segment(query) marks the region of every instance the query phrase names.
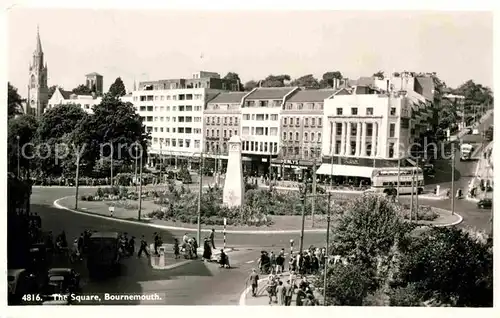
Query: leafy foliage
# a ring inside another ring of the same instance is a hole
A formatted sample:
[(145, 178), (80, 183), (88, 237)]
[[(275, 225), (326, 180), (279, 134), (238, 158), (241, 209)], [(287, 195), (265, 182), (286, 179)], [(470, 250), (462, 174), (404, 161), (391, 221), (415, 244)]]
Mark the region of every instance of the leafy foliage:
[(383, 71), (379, 71), (375, 73), (371, 76), (376, 77), (382, 79), (384, 79), (384, 73)]
[(480, 307), (493, 305), (493, 256), (491, 242), (485, 242), (458, 228), (452, 227), (448, 228), (434, 228), (424, 233), (419, 237), (411, 241), (410, 245), (402, 257), (396, 286), (405, 287), (412, 283), (424, 300), (436, 300), (440, 303), (450, 304), (454, 306)]
[(118, 77), (112, 85), (110, 86), (108, 94), (112, 96), (124, 96), (126, 93), (125, 85), (124, 84), (121, 78), (122, 77)]
[(73, 89), (72, 91), (74, 94), (81, 95), (90, 95), (92, 94), (92, 90), (85, 85), (81, 84), (80, 85)]
[(320, 87), (323, 88), (327, 88), (332, 86), (332, 80), (335, 79), (341, 80), (343, 79), (343, 75), (338, 71), (330, 71), (325, 73), (324, 73), (320, 82)]
[[(8, 120), (8, 137), (7, 141), (8, 153), (8, 161), (9, 171), (15, 171), (17, 168), (17, 152), (20, 151), (20, 169), (26, 171), (30, 169), (30, 162), (27, 158), (31, 157), (33, 148), (29, 147), (24, 147), (24, 151), (23, 149), (23, 145), (30, 143), (35, 137), (38, 125), (38, 121), (34, 116), (28, 115), (22, 115), (18, 117)], [(22, 155), (23, 151), (27, 156)], [(19, 143), (17, 142), (19, 137)]]
[(246, 91), (250, 91), (257, 87), (258, 87), (259, 83), (255, 82), (257, 81), (251, 80), (247, 82), (244, 85), (244, 90)]
[(19, 94), (17, 88), (16, 88), (8, 82), (8, 95), (7, 99), (8, 103), (8, 118), (14, 117), (15, 115), (19, 115), (23, 113), (22, 108), (22, 104), (23, 100)]
[(283, 74), (285, 75), (270, 75), (265, 78), (262, 82), (262, 87), (284, 87), (285, 85), (285, 81), (290, 81), (291, 79), (289, 75)]
[(291, 86), (297, 86), (306, 88), (311, 89), (317, 89), (321, 86), (320, 85), (318, 81), (312, 74), (308, 74), (300, 77), (291, 82)]
[(48, 99), (50, 100), (53, 95), (55, 91), (58, 87), (57, 85), (53, 85), (49, 87), (48, 90)]
[(238, 90), (243, 92), (244, 88), (240, 78), (238, 74), (234, 72), (228, 72), (224, 78), (225, 79), (230, 81), (239, 83), (239, 87)]

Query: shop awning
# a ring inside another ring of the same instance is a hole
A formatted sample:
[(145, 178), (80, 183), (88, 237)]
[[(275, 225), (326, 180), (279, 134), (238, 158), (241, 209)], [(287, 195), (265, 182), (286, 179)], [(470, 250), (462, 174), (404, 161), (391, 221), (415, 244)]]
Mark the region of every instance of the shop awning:
[(330, 164), (323, 163), (316, 172), (317, 174), (326, 175), (331, 175), (333, 170), (333, 176), (347, 176), (356, 177), (371, 178), (374, 168), (371, 167), (361, 166)]

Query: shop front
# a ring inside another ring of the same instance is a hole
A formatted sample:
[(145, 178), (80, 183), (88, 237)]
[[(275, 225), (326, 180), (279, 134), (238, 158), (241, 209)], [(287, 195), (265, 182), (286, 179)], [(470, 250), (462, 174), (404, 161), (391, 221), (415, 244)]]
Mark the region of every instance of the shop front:
[(271, 160), (271, 172), (273, 176), (279, 181), (299, 181), (303, 180), (304, 175), (311, 175), (314, 161), (310, 160), (296, 159), (280, 159), (276, 158)]

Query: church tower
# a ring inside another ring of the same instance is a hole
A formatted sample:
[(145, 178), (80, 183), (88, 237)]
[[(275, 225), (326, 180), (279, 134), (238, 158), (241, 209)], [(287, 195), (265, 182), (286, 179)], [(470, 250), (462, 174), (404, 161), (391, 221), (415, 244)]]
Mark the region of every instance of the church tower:
[(36, 49), (33, 54), (33, 60), (29, 67), (29, 78), (28, 91), (27, 112), (38, 117), (42, 115), (48, 103), (47, 69), (47, 64), (44, 65), (44, 55), (42, 49), (38, 26), (37, 28)]

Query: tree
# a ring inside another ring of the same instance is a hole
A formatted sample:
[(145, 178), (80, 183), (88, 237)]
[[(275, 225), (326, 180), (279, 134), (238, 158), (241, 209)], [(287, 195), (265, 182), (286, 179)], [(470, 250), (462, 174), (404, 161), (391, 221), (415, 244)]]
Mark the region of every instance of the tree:
[(89, 169), (95, 165), (90, 161), (102, 159), (101, 156), (111, 159), (111, 146), (104, 146), (108, 143), (113, 145), (114, 152), (112, 158), (116, 161), (120, 160), (125, 165), (131, 164), (135, 161), (135, 157), (133, 147), (136, 142), (142, 147), (144, 159), (146, 157), (147, 147), (150, 136), (145, 130), (140, 116), (136, 112), (134, 106), (130, 103), (126, 103), (120, 100), (119, 96), (109, 93), (104, 95), (101, 103), (93, 107), (94, 114), (88, 118), (82, 125), (84, 131), (82, 131), (81, 142), (87, 144), (90, 152), (88, 153)]
[[(38, 125), (37, 119), (31, 115), (22, 115), (8, 121), (8, 161), (9, 171), (17, 171), (17, 161), (18, 149), (20, 156), (20, 168), (24, 171), (28, 171), (30, 167), (30, 160), (26, 158), (31, 157), (30, 148), (25, 147), (24, 152), (26, 156), (23, 155), (23, 146), (34, 141)], [(19, 136), (19, 142), (17, 141)]]
[(376, 77), (380, 79), (384, 79), (384, 72), (380, 70), (372, 75), (374, 76), (372, 77)]
[(395, 287), (406, 287), (410, 284), (414, 285), (422, 300), (455, 306), (478, 307), (493, 307), (493, 257), (491, 240), (484, 240), (458, 228), (450, 227), (448, 228), (433, 228), (425, 232), (419, 237), (413, 239), (403, 254)]
[(325, 88), (332, 87), (333, 85), (333, 79), (343, 80), (343, 77), (340, 71), (330, 71), (323, 74), (322, 79), (320, 82), (320, 86), (321, 88)]
[(239, 91), (243, 91), (244, 89), (243, 85), (240, 78), (238, 74), (234, 72), (228, 72), (224, 78), (223, 79), (230, 81), (234, 83), (238, 83), (239, 87), (238, 88)]
[(352, 262), (362, 264), (367, 267), (374, 267), (376, 262), (376, 257), (387, 257), (398, 240), (403, 238), (408, 235), (412, 228), (408, 223), (404, 222), (400, 211), (397, 206), (386, 198), (377, 195), (369, 194), (357, 198), (351, 201), (346, 205), (342, 207), (338, 221), (332, 228), (331, 232), (333, 241), (330, 251), (335, 251), (336, 254), (346, 257)]
[(23, 113), (22, 106), (23, 99), (21, 97), (18, 93), (18, 92), (17, 88), (16, 88), (8, 82), (8, 118), (11, 118), (17, 115), (19, 115)]
[(290, 81), (290, 79), (291, 79), (289, 75), (269, 75), (261, 83), (262, 87), (284, 87), (285, 85), (285, 81)]
[(122, 77), (118, 77), (113, 84), (112, 83), (110, 87), (108, 93), (113, 96), (124, 96), (126, 93), (125, 85), (124, 84), (121, 78)]
[[(461, 85), (453, 91), (454, 94), (461, 95), (465, 97), (463, 108), (465, 111), (466, 121), (468, 119), (472, 119), (474, 113), (479, 114), (481, 106), (493, 105), (493, 95), (491, 89), (480, 84), (476, 84), (473, 80), (469, 80)], [(488, 107), (481, 107), (486, 111)]]
[(82, 84), (80, 84), (80, 85), (73, 89), (72, 92), (73, 93), (79, 95), (88, 95), (92, 94), (92, 93), (91, 89), (86, 86)]
[(250, 91), (259, 86), (259, 85), (256, 81), (252, 80), (249, 81), (244, 84), (244, 90), (246, 91)]
[(40, 155), (35, 158), (35, 162), (40, 172), (44, 175), (59, 176), (64, 172), (63, 167), (69, 165), (64, 162), (75, 160), (73, 155), (76, 150), (74, 138), (80, 137), (80, 133), (75, 133), (76, 131), (81, 132), (80, 125), (89, 116), (83, 109), (77, 105), (71, 104), (64, 104), (47, 110), (40, 119), (36, 134), (36, 143), (41, 146), (39, 150)]
[[(362, 306), (365, 298), (373, 289), (373, 283), (372, 278), (373, 274), (369, 273), (366, 269), (358, 265), (353, 265), (335, 264), (334, 266), (330, 266), (327, 273), (326, 298), (326, 304), (334, 306)], [(314, 285), (319, 288), (323, 288), (323, 275), (318, 275)]]
[(297, 86), (312, 89), (317, 89), (321, 86), (320, 85), (318, 81), (312, 74), (308, 74), (298, 78), (291, 82), (291, 86)]
[(48, 90), (48, 99), (50, 100), (58, 86), (57, 85), (53, 85), (49, 87)]

